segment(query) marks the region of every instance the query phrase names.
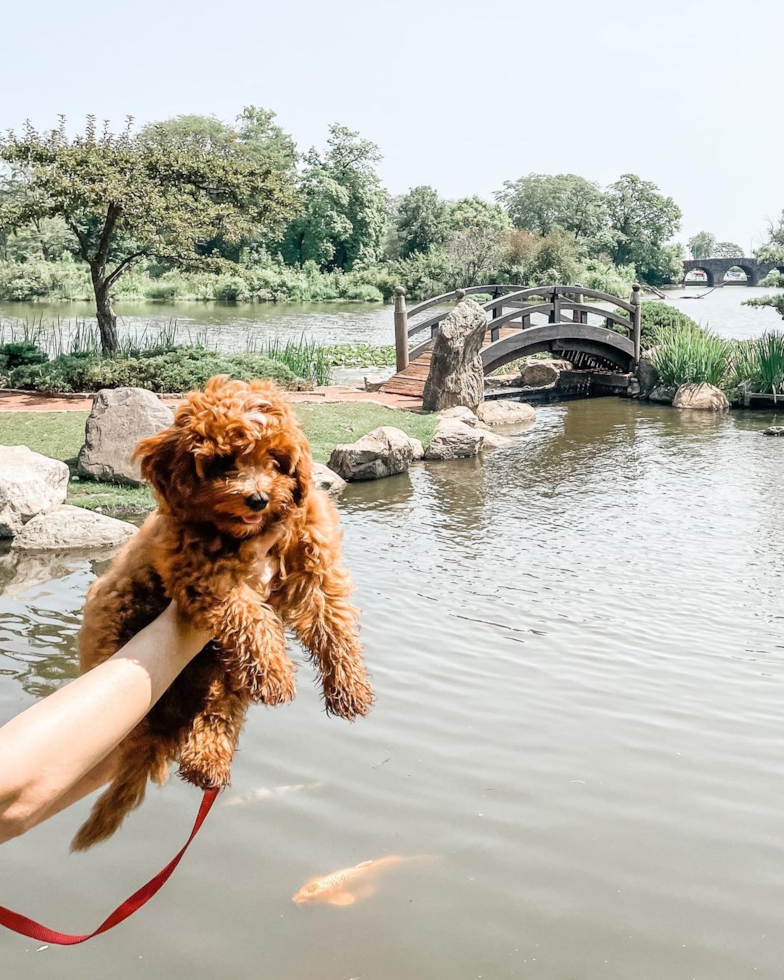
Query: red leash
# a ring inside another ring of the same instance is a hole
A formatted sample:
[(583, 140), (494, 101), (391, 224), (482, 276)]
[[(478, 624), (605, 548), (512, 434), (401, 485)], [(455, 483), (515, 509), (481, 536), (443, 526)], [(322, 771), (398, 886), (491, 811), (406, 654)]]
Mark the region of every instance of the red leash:
[(0, 925), (37, 941), (50, 944), (69, 945), (80, 944), (113, 928), (129, 917), (148, 902), (166, 883), (178, 865), (203, 824), (218, 794), (217, 788), (205, 791), (192, 831), (186, 843), (173, 859), (154, 877), (127, 899), (92, 933), (83, 935), (74, 935), (58, 932), (0, 905)]

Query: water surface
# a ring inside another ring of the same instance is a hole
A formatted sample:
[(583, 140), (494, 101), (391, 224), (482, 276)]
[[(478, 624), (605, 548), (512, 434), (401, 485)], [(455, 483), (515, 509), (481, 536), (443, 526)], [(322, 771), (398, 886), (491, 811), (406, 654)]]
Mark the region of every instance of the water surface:
[[(540, 408), (535, 430), (484, 460), (419, 465), (406, 476), (349, 488), (341, 503), (348, 561), (357, 581), (367, 653), (379, 699), (373, 714), (352, 726), (322, 715), (307, 665), (300, 667), (300, 698), (289, 708), (251, 711), (234, 771), (233, 794), (295, 786), (239, 806), (217, 806), (177, 874), (150, 906), (114, 932), (82, 948), (37, 950), (38, 943), (3, 935), (4, 975), (32, 980), (246, 978), (364, 980), (514, 978), (553, 980), (779, 980), (784, 962), (784, 787), (784, 575), (779, 524), (784, 442), (758, 434), (775, 416), (736, 413), (721, 418), (608, 398)], [(198, 806), (198, 793), (175, 779), (146, 802), (112, 841), (86, 855), (68, 856), (67, 842), (87, 811), (87, 802), (2, 848), (0, 901), (62, 929), (87, 930), (172, 856), (186, 835)], [(101, 566), (97, 557), (3, 563), (0, 605), (0, 723), (74, 673), (74, 638), (84, 591)], [(402, 868), (381, 879), (377, 895), (348, 908), (294, 906), (289, 899), (308, 878), (386, 854), (437, 854), (439, 861)]]
[[(286, 340), (305, 336), (321, 344), (348, 343), (394, 344), (393, 310), (390, 305), (353, 303), (293, 304), (243, 304), (184, 302), (170, 304), (119, 302), (117, 306), (121, 336), (152, 337), (176, 324), (176, 338), (179, 343), (198, 342), (226, 350), (242, 351), (275, 339)], [(781, 291), (756, 287), (728, 286), (710, 291), (704, 284), (668, 291), (666, 302), (726, 337), (745, 338), (783, 327), (776, 311), (742, 306), (744, 300)], [(79, 318), (94, 319), (94, 310), (90, 303), (18, 303), (0, 302), (0, 334), (9, 334), (15, 327), (18, 332), (22, 324), (45, 324), (48, 333), (68, 335)]]

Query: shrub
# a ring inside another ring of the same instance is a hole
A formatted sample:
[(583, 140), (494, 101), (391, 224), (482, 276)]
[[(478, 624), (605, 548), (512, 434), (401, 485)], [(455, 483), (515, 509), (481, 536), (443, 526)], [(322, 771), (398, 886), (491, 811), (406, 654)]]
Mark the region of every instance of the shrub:
[(641, 304), (641, 324), (642, 348), (646, 350), (667, 338), (669, 331), (687, 330), (695, 330), (701, 332), (701, 328), (692, 318), (663, 302), (648, 301)]
[(91, 289), (87, 266), (68, 261), (50, 262), (41, 259), (24, 262), (5, 261), (0, 263), (0, 299), (15, 301), (29, 301), (43, 298), (66, 299), (80, 299), (90, 297)]
[(769, 272), (760, 282), (759, 285), (766, 288), (779, 288), (784, 287), (784, 273), (775, 268)]
[(695, 325), (680, 325), (659, 328), (655, 338), (656, 350), (653, 356), (653, 363), (658, 373), (661, 384), (667, 387), (676, 387), (689, 383), (708, 383), (724, 388), (729, 382), (733, 344), (708, 331), (704, 331)]
[(0, 345), (0, 368), (9, 371), (21, 365), (32, 365), (44, 363), (48, 360), (47, 354), (31, 341), (21, 340)]
[(248, 381), (257, 378), (269, 378), (284, 387), (292, 388), (296, 382), (295, 374), (285, 364), (256, 353), (225, 354), (199, 347), (180, 347), (169, 351), (139, 358), (121, 354), (111, 357), (101, 357), (90, 351), (60, 356), (46, 363), (21, 365), (10, 371), (7, 383), (11, 387), (48, 392), (96, 391), (101, 389), (128, 386), (142, 387), (157, 392), (181, 392), (203, 385), (212, 375), (221, 374)]
[(784, 393), (784, 332), (768, 332), (760, 338), (738, 343), (732, 355), (732, 386), (736, 387), (741, 384), (749, 384), (752, 391), (766, 394), (771, 393)]
[(161, 301), (171, 301), (179, 297), (181, 293), (181, 283), (177, 281), (159, 280), (153, 282), (144, 289), (144, 297), (150, 300)]

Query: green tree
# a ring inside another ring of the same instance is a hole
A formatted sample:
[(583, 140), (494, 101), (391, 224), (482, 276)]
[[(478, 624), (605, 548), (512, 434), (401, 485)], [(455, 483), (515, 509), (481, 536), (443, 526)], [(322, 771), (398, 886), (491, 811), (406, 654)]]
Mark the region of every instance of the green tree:
[[(160, 146), (174, 140), (195, 140), (221, 153), (232, 152), (246, 157), (251, 161), (269, 166), (289, 182), (296, 182), (299, 156), (294, 139), (275, 122), (276, 113), (251, 105), (245, 107), (232, 123), (225, 123), (213, 115), (207, 116), (195, 114), (182, 115), (146, 125), (140, 132), (141, 139)], [(204, 254), (217, 254), (236, 263), (250, 251), (254, 252), (271, 246), (267, 228), (252, 229), (240, 241), (228, 242), (219, 235), (201, 243), (198, 250)]]
[(607, 224), (607, 206), (605, 196), (598, 185), (580, 176), (572, 174), (549, 175), (532, 173), (515, 181), (507, 181), (496, 197), (506, 208), (515, 227), (534, 231), (546, 236), (555, 227), (573, 234), (576, 240), (585, 242), (595, 239)]
[(716, 257), (723, 257), (727, 258), (734, 257), (742, 257), (744, 254), (743, 249), (738, 245), (734, 243), (724, 241), (726, 242), (717, 242), (714, 253)]
[(702, 259), (712, 257), (716, 255), (717, 245), (717, 240), (715, 236), (709, 232), (705, 231), (701, 231), (688, 240), (688, 246), (689, 250), (693, 259)]
[(634, 265), (640, 278), (654, 284), (664, 282), (662, 269), (666, 267), (672, 268), (673, 252), (663, 252), (665, 245), (680, 227), (681, 211), (672, 198), (663, 196), (656, 185), (633, 174), (626, 174), (608, 188), (607, 197), (611, 228), (610, 256), (616, 265)]
[(377, 145), (343, 126), (332, 124), (325, 154), (313, 149), (305, 156), (305, 164), (300, 183), (300, 192), (304, 206), (303, 214), (290, 224), (280, 245), (281, 254), (288, 264), (299, 264), (314, 259), (322, 268), (349, 271), (356, 265), (370, 265), (380, 260), (387, 223), (386, 197), (376, 170), (381, 157)]
[(481, 228), (488, 229), (494, 229), (498, 232), (508, 232), (512, 226), (509, 218), (504, 209), (500, 205), (489, 202), (475, 195), (475, 196), (459, 199), (451, 204), (449, 208), (449, 218), (453, 231)]
[(403, 197), (398, 206), (395, 223), (399, 245), (400, 256), (404, 258), (416, 253), (426, 253), (447, 243), (452, 229), (449, 206), (431, 186), (419, 186), (412, 189)]
[(269, 110), (250, 105), (245, 107), (232, 124), (225, 123), (216, 117), (193, 114), (179, 116), (144, 126), (139, 135), (141, 140), (160, 145), (171, 141), (196, 139), (204, 145), (213, 147), (223, 152), (231, 149), (256, 161), (293, 176), (299, 156), (294, 139), (275, 122), (276, 114)]
[(516, 229), (509, 235), (507, 252), (502, 266), (504, 281), (534, 286), (539, 285), (577, 282), (581, 274), (574, 234), (555, 225), (545, 236), (525, 228)]
[(453, 230), (448, 244), (447, 253), (453, 269), (456, 285), (470, 286), (479, 284), (481, 279), (491, 275), (501, 262), (506, 250), (511, 224), (506, 213), (500, 205), (488, 202), (477, 196), (457, 200), (450, 206), (450, 220)]
[(21, 136), (11, 132), (0, 139), (0, 158), (21, 174), (28, 193), (19, 200), (0, 204), (0, 227), (22, 228), (39, 219), (63, 218), (91, 275), (102, 347), (107, 354), (117, 350), (117, 324), (112, 302), (112, 289), (123, 274), (141, 259), (154, 258), (183, 268), (211, 262), (197, 252), (198, 244), (218, 235), (229, 241), (239, 240), (253, 228), (274, 227), (297, 210), (294, 191), (277, 170), (201, 136), (167, 136), (151, 142), (132, 133), (130, 121), (122, 133), (112, 134), (106, 125), (99, 131), (93, 117), (89, 117), (83, 134), (68, 138), (63, 118), (59, 128), (41, 134), (28, 124)]

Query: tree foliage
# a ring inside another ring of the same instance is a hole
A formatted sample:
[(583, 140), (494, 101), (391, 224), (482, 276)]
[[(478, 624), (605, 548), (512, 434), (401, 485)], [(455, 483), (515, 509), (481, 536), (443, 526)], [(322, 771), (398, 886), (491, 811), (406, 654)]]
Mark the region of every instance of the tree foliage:
[(292, 264), (313, 260), (322, 268), (349, 271), (356, 265), (371, 265), (380, 259), (387, 222), (386, 196), (375, 167), (382, 158), (377, 145), (343, 126), (334, 124), (330, 127), (326, 152), (322, 153), (314, 148), (307, 153), (300, 183), (300, 192), (304, 207), (302, 215), (291, 223), (279, 246), (285, 262)]
[(556, 227), (573, 234), (576, 240), (589, 242), (596, 238), (607, 224), (607, 206), (605, 196), (598, 185), (582, 177), (572, 174), (546, 175), (533, 173), (514, 181), (506, 181), (503, 190), (495, 196), (505, 206), (513, 223), (516, 227), (533, 231), (546, 235)]
[(626, 174), (608, 188), (607, 196), (611, 235), (613, 243), (609, 253), (616, 265), (634, 264), (641, 279), (653, 283), (667, 281), (668, 270), (673, 271), (675, 254), (672, 245), (665, 251), (665, 245), (680, 227), (681, 211), (672, 198), (663, 196), (656, 185), (633, 174)]
[(81, 258), (89, 264), (104, 352), (112, 352), (117, 346), (116, 322), (111, 299), (111, 288), (134, 263), (151, 256), (186, 268), (207, 260), (197, 252), (197, 245), (218, 235), (227, 241), (237, 241), (257, 227), (274, 228), (295, 211), (295, 196), (283, 176), (271, 167), (203, 136), (161, 134), (154, 141), (133, 134), (130, 120), (122, 133), (112, 133), (106, 124), (100, 130), (89, 116), (84, 132), (70, 139), (63, 118), (58, 128), (41, 134), (29, 124), (20, 135), (10, 132), (0, 139), (0, 158), (12, 167), (24, 184), (25, 194), (1, 201), (0, 226), (20, 229), (45, 219), (61, 218), (71, 233)]
[(299, 157), (295, 141), (275, 122), (276, 113), (250, 104), (245, 107), (232, 124), (225, 123), (216, 117), (193, 114), (177, 116), (167, 120), (147, 124), (140, 132), (140, 139), (155, 145), (165, 145), (173, 140), (178, 141), (196, 140), (206, 147), (212, 147), (221, 152), (232, 151), (293, 177)]
[(712, 233), (705, 231), (701, 231), (688, 240), (688, 248), (693, 259), (697, 260), (712, 257), (717, 254), (717, 239)]
[(452, 228), (449, 206), (431, 186), (419, 186), (411, 189), (400, 201), (397, 210), (395, 222), (400, 256), (404, 258), (415, 253), (428, 253), (431, 249), (443, 247), (449, 239)]
[(714, 253), (716, 257), (728, 258), (735, 257), (742, 257), (744, 253), (743, 249), (738, 245), (732, 242), (726, 241), (717, 242)]

